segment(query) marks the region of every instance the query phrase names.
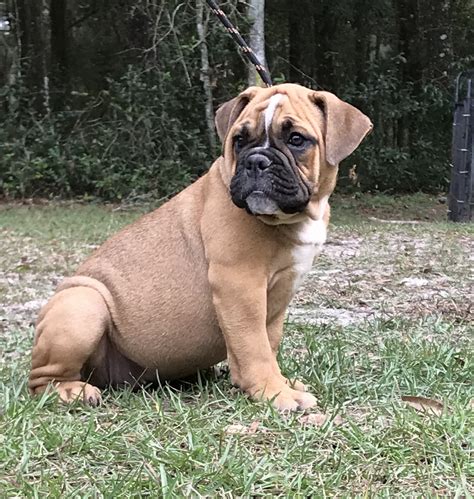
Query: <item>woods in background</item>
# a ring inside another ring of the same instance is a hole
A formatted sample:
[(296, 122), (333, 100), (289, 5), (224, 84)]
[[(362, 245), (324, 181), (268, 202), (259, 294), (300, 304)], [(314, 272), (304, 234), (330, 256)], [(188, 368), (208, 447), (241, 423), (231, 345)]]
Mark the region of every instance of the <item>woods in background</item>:
[[(219, 148), (211, 126), (213, 109), (247, 86), (250, 75), (234, 44), (202, 0), (177, 1), (145, 0), (0, 0), (0, 86), (2, 121), (0, 125), (0, 196), (97, 196), (106, 199), (138, 198), (145, 195), (164, 197), (176, 191), (206, 170)], [(474, 66), (474, 0), (274, 0), (265, 2), (266, 58), (275, 83), (290, 81), (333, 92), (362, 109), (374, 121), (375, 129), (362, 148), (343, 165), (341, 179), (342, 188), (394, 192), (445, 190), (449, 179), (453, 79), (459, 71)], [(229, 0), (219, 3), (248, 39), (258, 38), (262, 2)]]

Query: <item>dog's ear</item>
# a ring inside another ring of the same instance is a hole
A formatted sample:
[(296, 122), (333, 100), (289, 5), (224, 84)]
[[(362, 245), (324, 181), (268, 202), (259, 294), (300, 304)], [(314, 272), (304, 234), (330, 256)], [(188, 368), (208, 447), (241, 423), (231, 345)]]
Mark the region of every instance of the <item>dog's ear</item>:
[(312, 97), (314, 101), (322, 110), (325, 116), (326, 128), (325, 137), (326, 159), (329, 164), (336, 166), (356, 149), (368, 133), (372, 130), (373, 126), (369, 118), (353, 106), (341, 100), (332, 93), (324, 91), (315, 91)]
[(231, 100), (224, 103), (216, 110), (215, 121), (217, 132), (222, 144), (224, 144), (225, 138), (229, 130), (250, 101), (260, 89), (257, 87), (249, 87), (249, 88)]

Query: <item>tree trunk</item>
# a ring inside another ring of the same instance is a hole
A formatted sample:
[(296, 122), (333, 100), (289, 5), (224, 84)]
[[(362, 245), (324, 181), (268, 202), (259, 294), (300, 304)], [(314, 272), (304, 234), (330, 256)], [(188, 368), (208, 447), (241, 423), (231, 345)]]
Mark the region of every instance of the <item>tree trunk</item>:
[(196, 24), (200, 49), (201, 62), (200, 73), (200, 80), (202, 80), (205, 99), (205, 112), (207, 133), (210, 147), (213, 154), (216, 147), (216, 139), (214, 123), (213, 101), (212, 90), (210, 79), (210, 75), (208, 51), (206, 41), (206, 28), (204, 24), (203, 13), (204, 0), (197, 0), (196, 9)]
[(355, 79), (358, 84), (361, 84), (365, 82), (367, 71), (367, 63), (369, 59), (369, 52), (370, 36), (374, 34), (368, 28), (367, 30), (368, 24), (367, 14), (370, 13), (370, 6), (366, 5), (365, 0), (360, 0), (355, 4), (354, 21), (354, 29), (356, 33), (355, 42), (355, 56), (357, 60), (356, 67)]
[[(419, 4), (421, 0), (397, 0), (398, 26), (399, 52), (401, 57), (400, 72), (400, 78), (405, 83), (411, 84), (415, 94), (419, 94), (422, 87), (422, 78), (423, 74), (421, 64), (422, 46), (420, 40), (420, 11)], [(409, 116), (404, 116), (398, 120), (398, 130), (397, 145), (400, 147), (410, 147), (412, 133), (417, 133), (413, 128), (413, 119)]]
[(403, 63), (401, 66), (403, 80), (413, 82), (417, 87), (421, 87), (422, 81), (420, 30), (419, 0), (398, 0), (399, 42), (399, 52), (403, 59)]
[[(304, 76), (307, 75), (307, 68), (305, 65), (306, 59), (302, 56), (300, 48), (305, 41), (305, 34), (309, 34), (307, 29), (305, 29), (310, 19), (306, 16), (302, 19), (298, 12), (294, 7), (294, 1), (287, 0), (286, 8), (288, 15), (289, 51), (289, 81), (295, 83), (304, 83)], [(311, 46), (314, 44), (312, 39), (308, 44), (308, 38), (306, 38), (306, 43)], [(314, 33), (310, 30), (311, 35)]]
[(51, 51), (51, 66), (53, 83), (53, 87), (57, 96), (55, 104), (59, 104), (63, 101), (62, 97), (68, 86), (68, 42), (66, 22), (67, 0), (51, 0), (50, 7), (50, 29)]
[[(268, 67), (266, 62), (265, 49), (264, 20), (265, 0), (249, 0), (248, 5), (248, 17), (251, 24), (249, 40), (249, 45), (254, 52), (261, 65)], [(249, 86), (256, 85), (259, 80), (258, 74), (253, 65), (248, 65), (248, 82)]]
[[(7, 85), (13, 86), (17, 77), (19, 59), (19, 50), (20, 44), (17, 38), (17, 30), (15, 30), (15, 23), (13, 23), (13, 30), (10, 23), (10, 31), (8, 35), (0, 32), (0, 86)], [(7, 101), (10, 101), (12, 96), (10, 92), (7, 97)], [(0, 101), (4, 101), (1, 98)]]
[(47, 54), (47, 46), (45, 34), (45, 23), (43, 17), (43, 0), (17, 0), (17, 11), (19, 19), (21, 46), (21, 56), (22, 72), (25, 78), (25, 82), (31, 92), (31, 102), (34, 109), (39, 112), (44, 113), (49, 111), (49, 84), (46, 66)]

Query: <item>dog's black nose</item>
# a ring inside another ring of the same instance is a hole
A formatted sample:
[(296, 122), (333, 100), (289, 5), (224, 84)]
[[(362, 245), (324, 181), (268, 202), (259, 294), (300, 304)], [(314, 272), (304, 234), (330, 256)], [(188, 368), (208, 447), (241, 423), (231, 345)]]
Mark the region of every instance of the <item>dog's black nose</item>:
[(249, 156), (246, 161), (245, 166), (246, 170), (250, 172), (250, 171), (257, 172), (263, 171), (269, 168), (272, 163), (271, 159), (269, 159), (265, 154), (256, 153)]

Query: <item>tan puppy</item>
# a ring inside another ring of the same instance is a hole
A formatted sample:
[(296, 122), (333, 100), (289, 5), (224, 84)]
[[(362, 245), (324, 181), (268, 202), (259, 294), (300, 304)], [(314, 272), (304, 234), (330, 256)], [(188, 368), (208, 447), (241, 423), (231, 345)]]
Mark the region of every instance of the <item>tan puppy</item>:
[(223, 155), (213, 164), (208, 173), (158, 209), (125, 228), (102, 245), (78, 270), (75, 276), (65, 279), (38, 318), (29, 387), (32, 393), (42, 393), (50, 383), (63, 400), (69, 402), (79, 397), (92, 404), (100, 402), (100, 387), (142, 383), (183, 377), (228, 358), (232, 381), (254, 399), (271, 399), (279, 410), (307, 409), (317, 402), (300, 382), (287, 380), (281, 373), (276, 359), (287, 307), (303, 277), (325, 240), (329, 214), (328, 199), (335, 185), (338, 163), (354, 150), (372, 127), (370, 120), (358, 110), (329, 93), (312, 91), (296, 84), (283, 84), (267, 89), (252, 87), (222, 106), (217, 112), (216, 126), (223, 145)]

